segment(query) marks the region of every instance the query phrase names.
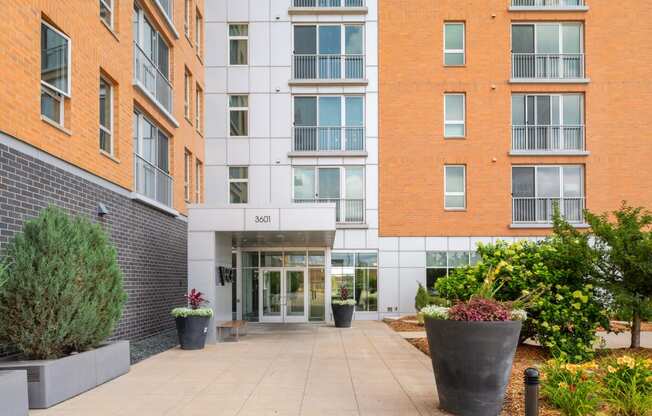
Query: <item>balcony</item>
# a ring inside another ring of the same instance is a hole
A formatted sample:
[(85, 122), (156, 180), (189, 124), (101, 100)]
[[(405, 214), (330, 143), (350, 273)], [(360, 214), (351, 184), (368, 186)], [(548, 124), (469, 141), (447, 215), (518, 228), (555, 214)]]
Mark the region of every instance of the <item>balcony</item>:
[(524, 197), (513, 197), (512, 200), (513, 215), (512, 219), (513, 225), (517, 225), (535, 226), (539, 225), (548, 226), (552, 224), (555, 207), (559, 207), (560, 213), (569, 223), (576, 224), (584, 224), (585, 197), (556, 198)]
[(172, 86), (170, 82), (140, 47), (137, 43), (134, 43), (134, 70), (135, 84), (142, 89), (145, 94), (153, 101), (166, 116), (178, 126), (172, 115)]
[(167, 207), (172, 207), (172, 198), (173, 180), (170, 175), (138, 155), (134, 153), (135, 167), (135, 181), (136, 187), (135, 192), (161, 204)]
[(364, 0), (293, 0), (292, 5), (289, 9), (289, 14), (366, 14), (368, 11)]
[(584, 126), (580, 125), (512, 125), (512, 154), (585, 154)]
[(350, 54), (346, 55), (330, 54), (295, 54), (293, 57), (292, 74), (294, 83), (307, 83), (318, 81), (327, 82), (366, 83), (365, 78), (365, 57), (361, 54)]
[(295, 199), (293, 203), (304, 204), (334, 203), (336, 207), (336, 223), (341, 224), (365, 224), (365, 203), (364, 199), (352, 199), (330, 198), (316, 198), (314, 199)]
[(585, 79), (584, 62), (584, 54), (552, 54), (530, 53), (512, 53), (512, 82), (589, 82)]
[(511, 5), (509, 9), (513, 11), (587, 11), (589, 6), (586, 6), (584, 0), (511, 0)]
[(293, 152), (365, 152), (365, 131), (364, 127), (307, 127), (302, 126), (294, 128)]

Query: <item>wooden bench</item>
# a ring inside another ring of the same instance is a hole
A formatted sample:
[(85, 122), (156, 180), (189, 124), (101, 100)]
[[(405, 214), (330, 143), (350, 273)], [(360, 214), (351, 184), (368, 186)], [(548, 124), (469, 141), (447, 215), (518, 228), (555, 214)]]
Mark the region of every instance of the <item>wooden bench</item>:
[[(242, 320), (234, 320), (228, 321), (218, 322), (216, 327), (218, 334), (218, 338), (222, 339), (222, 331), (228, 328), (232, 337), (235, 330), (235, 342), (239, 341), (240, 331), (241, 329), (246, 330), (247, 324), (249, 322)], [(246, 333), (242, 335), (246, 335)]]

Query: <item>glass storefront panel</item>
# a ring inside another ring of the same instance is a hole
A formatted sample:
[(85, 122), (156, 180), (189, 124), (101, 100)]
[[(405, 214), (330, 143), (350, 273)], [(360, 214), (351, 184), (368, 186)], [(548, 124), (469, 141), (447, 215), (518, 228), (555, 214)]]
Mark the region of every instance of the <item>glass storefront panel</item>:
[(378, 298), (377, 269), (357, 269), (355, 279), (355, 289), (356, 311), (363, 311), (374, 312), (378, 310)]
[(285, 267), (304, 267), (306, 264), (306, 251), (299, 251), (297, 252), (285, 252), (284, 256), (285, 260)]
[(261, 267), (283, 267), (283, 252), (261, 252)]
[(309, 271), (310, 292), (309, 303), (310, 301), (309, 318), (310, 321), (325, 321), (325, 272), (323, 268), (311, 268)]

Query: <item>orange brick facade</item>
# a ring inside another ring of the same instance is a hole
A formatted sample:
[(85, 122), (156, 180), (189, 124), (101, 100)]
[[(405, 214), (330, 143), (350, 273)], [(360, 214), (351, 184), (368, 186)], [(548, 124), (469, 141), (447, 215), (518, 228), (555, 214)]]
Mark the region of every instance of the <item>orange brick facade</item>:
[[(650, 132), (652, 125), (652, 85), (649, 80), (652, 63), (652, 27), (643, 20), (628, 17), (649, 15), (650, 6), (641, 0), (619, 3), (587, 0), (587, 12), (509, 12), (509, 0), (381, 0), (379, 8), (380, 121), (380, 236), (533, 236), (545, 234), (545, 229), (511, 229), (511, 169), (513, 165), (576, 164), (585, 166), (585, 191), (587, 208), (595, 213), (617, 208), (621, 200), (652, 208), (652, 184), (648, 179), (651, 173), (652, 147)], [(511, 132), (511, 96), (513, 92), (552, 93), (576, 92), (584, 94), (587, 156), (510, 156)], [(540, 83), (514, 84), (509, 82), (511, 67), (511, 22), (544, 21), (583, 22), (587, 83)], [(466, 92), (466, 139), (443, 139), (443, 93)], [(466, 164), (466, 211), (454, 212), (444, 211), (444, 164)], [(466, 26), (466, 66), (446, 68), (443, 63), (443, 24), (448, 21), (463, 21)]]
[[(174, 179), (173, 208), (185, 215), (184, 186), (184, 148), (192, 153), (191, 186), (194, 191), (194, 160), (204, 161), (204, 139), (195, 127), (195, 85), (204, 86), (203, 58), (198, 57), (194, 39), (196, 10), (203, 10), (203, 0), (191, 0), (190, 39), (184, 35), (184, 0), (174, 1), (173, 21), (179, 37), (175, 37), (153, 0), (143, 0), (138, 2), (170, 47), (170, 77), (173, 88), (173, 115), (180, 127), (174, 126), (143, 93), (134, 87), (133, 0), (113, 0), (114, 26), (112, 31), (101, 21), (98, 1), (80, 0), (47, 1), (43, 0), (9, 0), (3, 4), (3, 29), (0, 33), (0, 78), (2, 85), (0, 104), (0, 131), (14, 137), (129, 190), (134, 190), (133, 121), (133, 108), (138, 108), (170, 136), (170, 174)], [(40, 112), (40, 21), (46, 21), (70, 37), (72, 50), (71, 81), (71, 96), (65, 103), (65, 129), (58, 128), (42, 120)], [(99, 150), (99, 87), (100, 73), (114, 83), (113, 114), (114, 157), (110, 157)], [(187, 121), (184, 116), (184, 67), (192, 73), (191, 116)]]

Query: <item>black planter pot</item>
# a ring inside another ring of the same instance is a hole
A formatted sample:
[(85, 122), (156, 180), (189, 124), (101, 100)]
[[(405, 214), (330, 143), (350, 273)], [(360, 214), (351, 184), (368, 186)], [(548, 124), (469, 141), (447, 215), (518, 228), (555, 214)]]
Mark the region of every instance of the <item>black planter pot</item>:
[(187, 317), (179, 317), (175, 318), (179, 341), (182, 350), (196, 350), (204, 348), (210, 317), (198, 316), (191, 316)]
[(351, 326), (355, 305), (343, 305), (331, 304), (332, 308), (335, 327), (340, 328), (350, 328)]
[(497, 416), (501, 410), (521, 327), (521, 321), (490, 322), (472, 322), (441, 320), (426, 318), (425, 324), (441, 408), (456, 415), (465, 416)]

